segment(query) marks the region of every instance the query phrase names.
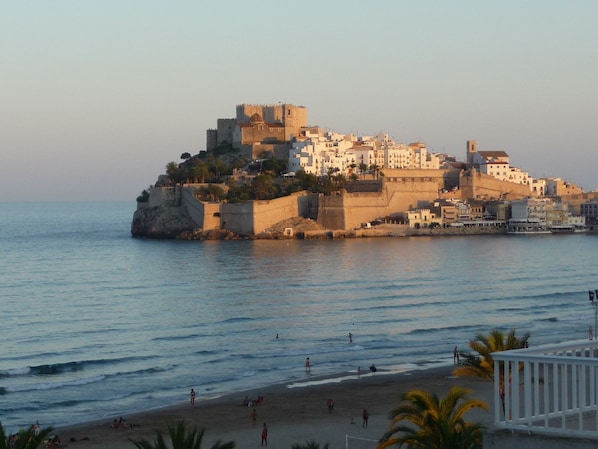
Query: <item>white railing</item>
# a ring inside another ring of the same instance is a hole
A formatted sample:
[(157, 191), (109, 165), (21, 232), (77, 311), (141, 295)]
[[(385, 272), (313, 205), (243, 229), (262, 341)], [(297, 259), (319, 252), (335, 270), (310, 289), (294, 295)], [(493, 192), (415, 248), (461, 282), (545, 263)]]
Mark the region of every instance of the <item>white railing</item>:
[[(598, 340), (585, 340), (494, 353), (494, 425), (500, 428), (552, 435), (571, 436), (598, 439)], [(498, 374), (502, 371), (504, 378)]]

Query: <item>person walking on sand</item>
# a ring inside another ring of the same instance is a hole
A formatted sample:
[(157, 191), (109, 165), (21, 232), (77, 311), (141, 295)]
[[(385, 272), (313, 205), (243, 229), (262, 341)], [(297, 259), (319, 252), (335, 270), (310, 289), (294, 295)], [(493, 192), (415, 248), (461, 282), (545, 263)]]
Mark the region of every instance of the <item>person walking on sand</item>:
[(264, 422), (262, 430), (261, 439), (261, 445), (264, 446), (264, 445), (267, 446), (268, 444), (268, 429), (266, 423)]
[(196, 394), (193, 388), (192, 388), (190, 392), (190, 401), (191, 405), (194, 405), (195, 401), (195, 398)]
[(307, 357), (305, 363), (305, 369), (307, 373), (310, 373), (311, 363), (310, 364), (310, 359), (311, 358)]
[(257, 425), (257, 413), (255, 407), (252, 411), (251, 416), (252, 422), (252, 426), (254, 429)]
[(454, 348), (454, 364), (459, 364), (459, 355), (458, 348), (456, 345)]
[(327, 406), (329, 414), (330, 413), (332, 413), (334, 406), (333, 400), (330, 397), (327, 401)]
[(362, 425), (363, 428), (367, 428), (368, 426), (369, 413), (368, 413), (366, 409), (364, 409), (362, 415), (363, 420)]

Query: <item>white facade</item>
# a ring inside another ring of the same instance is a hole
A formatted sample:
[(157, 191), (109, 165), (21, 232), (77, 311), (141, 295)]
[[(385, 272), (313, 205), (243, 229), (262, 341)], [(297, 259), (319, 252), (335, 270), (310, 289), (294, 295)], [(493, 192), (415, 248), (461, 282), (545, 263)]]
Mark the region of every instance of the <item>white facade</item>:
[(379, 169), (390, 168), (415, 169), (439, 169), (441, 164), (440, 156), (429, 154), (423, 142), (409, 145), (396, 143), (386, 134), (357, 138), (351, 135), (342, 135), (337, 133), (327, 132), (322, 135), (306, 134), (304, 139), (293, 143), (292, 147), (289, 151), (289, 172), (295, 172), (301, 170), (319, 176), (326, 175), (330, 169), (337, 170), (340, 174), (361, 173), (363, 166), (367, 172), (374, 166)]

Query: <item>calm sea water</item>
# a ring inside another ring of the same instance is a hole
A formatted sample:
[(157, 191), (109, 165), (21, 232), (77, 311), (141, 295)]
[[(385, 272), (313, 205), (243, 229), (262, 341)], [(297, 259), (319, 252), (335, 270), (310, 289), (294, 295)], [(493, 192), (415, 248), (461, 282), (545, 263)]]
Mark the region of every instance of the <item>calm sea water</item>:
[(0, 370), (0, 420), (9, 432), (36, 422), (56, 426), (117, 416), (188, 400), (188, 392), (193, 387), (201, 398), (305, 378), (304, 358), (312, 359), (312, 375), (344, 375), (374, 363), (383, 370), (451, 363), (454, 344), (464, 348), (471, 337), (496, 327), (532, 332), (531, 345), (586, 337), (595, 315), (586, 291), (598, 287), (597, 264), (598, 236), (584, 235), (493, 236), (295, 241), (180, 242), (131, 239), (129, 230), (135, 203), (49, 203), (41, 204), (0, 204), (0, 289), (1, 319)]

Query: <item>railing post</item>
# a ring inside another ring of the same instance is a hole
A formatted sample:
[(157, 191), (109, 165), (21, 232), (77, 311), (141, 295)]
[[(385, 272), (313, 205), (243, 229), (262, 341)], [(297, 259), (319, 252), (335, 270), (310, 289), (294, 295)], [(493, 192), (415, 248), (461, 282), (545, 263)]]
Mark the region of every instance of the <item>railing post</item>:
[(495, 425), (500, 423), (501, 411), (501, 407), (502, 401), (500, 395), (500, 365), (498, 360), (494, 360), (494, 374), (495, 372), (494, 381), (494, 419)]
[(529, 361), (524, 361), (524, 379), (523, 383), (524, 401), (524, 417), (530, 427), (532, 424), (532, 417), (533, 413), (532, 408), (532, 395), (533, 389), (531, 371), (531, 365)]

